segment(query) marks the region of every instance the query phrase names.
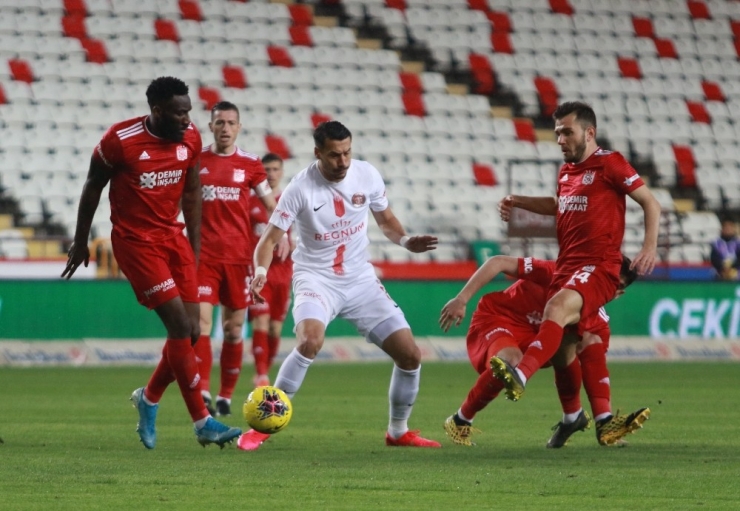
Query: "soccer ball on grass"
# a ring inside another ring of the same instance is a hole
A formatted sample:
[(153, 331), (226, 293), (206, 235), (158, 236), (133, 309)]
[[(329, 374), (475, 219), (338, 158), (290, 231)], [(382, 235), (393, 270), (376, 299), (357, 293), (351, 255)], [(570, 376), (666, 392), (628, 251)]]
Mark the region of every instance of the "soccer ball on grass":
[(281, 390), (273, 386), (262, 386), (254, 389), (248, 396), (243, 406), (243, 412), (245, 419), (251, 428), (259, 432), (267, 434), (273, 434), (279, 432), (287, 426), (292, 416), (292, 405), (286, 394)]

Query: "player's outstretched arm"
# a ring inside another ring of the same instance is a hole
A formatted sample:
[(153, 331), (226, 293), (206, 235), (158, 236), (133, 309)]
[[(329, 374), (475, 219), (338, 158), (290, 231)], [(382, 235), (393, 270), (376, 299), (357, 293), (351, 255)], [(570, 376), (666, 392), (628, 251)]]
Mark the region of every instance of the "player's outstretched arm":
[(420, 253), (436, 249), (438, 238), (432, 236), (424, 235), (409, 237), (399, 220), (395, 216), (390, 207), (382, 211), (372, 211), (373, 215), (378, 225), (386, 237), (394, 243), (402, 246), (408, 250), (415, 253)]
[(645, 184), (632, 192), (628, 195), (639, 204), (643, 208), (645, 230), (643, 244), (642, 248), (632, 262), (630, 268), (636, 270), (639, 275), (643, 275), (650, 274), (654, 268), (657, 255), (657, 242), (661, 212), (661, 208), (660, 204)]
[(499, 202), (498, 209), (501, 217), (506, 223), (510, 220), (513, 208), (518, 208), (543, 215), (551, 216), (555, 216), (557, 212), (557, 199), (554, 197), (533, 197), (514, 195), (508, 195)]
[(266, 282), (267, 270), (271, 264), (275, 247), (284, 236), (287, 233), (270, 222), (255, 248), (254, 257), (255, 274), (250, 284), (250, 291), (256, 303), (264, 303), (264, 299), (260, 293)]
[(182, 209), (187, 231), (188, 238), (197, 260), (200, 252), (200, 234), (202, 210), (202, 192), (199, 174), (200, 164), (199, 159), (192, 167), (188, 168), (187, 173), (185, 186), (182, 197)]
[(99, 203), (101, 194), (110, 179), (110, 172), (103, 162), (92, 156), (87, 177), (83, 187), (79, 203), (76, 228), (73, 242), (68, 252), (68, 260), (61, 277), (68, 279), (73, 275), (81, 263), (88, 267), (90, 255), (88, 245), (88, 240), (93, 219)]
[(514, 257), (501, 255), (497, 255), (488, 259), (471, 277), (461, 291), (443, 307), (440, 315), (439, 324), (446, 333), (452, 325), (459, 326), (464, 318), (466, 313), (466, 306), (470, 299), (488, 283), (500, 273), (504, 273), (511, 276), (518, 276), (518, 259)]

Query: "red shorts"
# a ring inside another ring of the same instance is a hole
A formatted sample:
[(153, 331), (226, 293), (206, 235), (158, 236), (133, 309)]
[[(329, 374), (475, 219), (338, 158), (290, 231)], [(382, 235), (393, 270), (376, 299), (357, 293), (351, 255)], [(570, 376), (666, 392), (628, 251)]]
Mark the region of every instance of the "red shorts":
[(119, 237), (114, 233), (111, 238), (114, 255), (121, 270), (130, 282), (138, 301), (151, 310), (179, 295), (184, 302), (198, 303), (197, 271), (194, 254), (187, 238), (182, 234), (158, 243), (144, 243)]
[(555, 275), (548, 291), (548, 300), (561, 289), (571, 289), (579, 293), (584, 301), (581, 311), (581, 318), (588, 318), (591, 314), (598, 313), (598, 309), (614, 298), (619, 282), (619, 272), (613, 273), (607, 265), (588, 265), (579, 268), (575, 268), (571, 271), (565, 270)]
[(467, 336), (467, 348), (469, 359), (475, 370), (481, 375), (489, 366), (490, 358), (504, 348), (509, 347), (517, 347), (523, 352), (535, 338), (536, 330), (530, 327), (508, 324), (504, 322), (498, 322), (486, 329), (474, 328), (470, 329)]
[(249, 316), (250, 320), (260, 315), (269, 314), (272, 321), (284, 322), (290, 306), (291, 300), (290, 292), (291, 286), (290, 282), (276, 282), (268, 280), (261, 292), (262, 296), (266, 299), (264, 303), (254, 303), (249, 306)]
[(200, 294), (200, 301), (214, 305), (221, 304), (234, 310), (245, 310), (251, 301), (248, 287), (251, 273), (251, 266), (241, 264), (229, 264), (216, 262), (208, 263), (200, 262), (198, 269), (198, 287)]

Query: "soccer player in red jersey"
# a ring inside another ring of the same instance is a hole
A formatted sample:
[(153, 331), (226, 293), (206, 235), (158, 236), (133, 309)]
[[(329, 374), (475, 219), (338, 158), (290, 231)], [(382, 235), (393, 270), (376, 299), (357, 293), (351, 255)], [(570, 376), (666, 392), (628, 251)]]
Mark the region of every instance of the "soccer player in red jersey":
[[(146, 386), (135, 390), (131, 398), (139, 414), (137, 431), (144, 446), (149, 449), (155, 448), (158, 404), (168, 385), (176, 380), (194, 424), (196, 439), (204, 446), (212, 442), (222, 446), (241, 434), (239, 428), (229, 428), (211, 417), (200, 394), (198, 369), (192, 344), (197, 341), (199, 333), (198, 319), (199, 313), (196, 266), (200, 247), (201, 191), (198, 169), (202, 146), (200, 134), (190, 121), (191, 102), (186, 84), (175, 77), (161, 77), (152, 81), (146, 92), (151, 114), (115, 123), (104, 135), (93, 152), (87, 177), (81, 195), (74, 239), (62, 277), (70, 278), (81, 264), (88, 265), (90, 255), (87, 243), (91, 225), (102, 191), (110, 180), (110, 195), (113, 251), (121, 270), (129, 280), (139, 302), (158, 314), (167, 331), (167, 338), (160, 361)], [(185, 222), (184, 226), (178, 219), (181, 204)], [(187, 225), (187, 239), (182, 233)]]
[[(262, 293), (265, 299), (264, 303), (254, 303), (249, 306), (249, 317), (252, 323), (252, 349), (256, 372), (254, 382), (255, 386), (270, 385), (268, 374), (273, 361), (278, 352), (283, 323), (289, 310), (293, 264), (289, 255), (283, 260), (274, 257), (269, 268), (270, 278), (266, 283)], [(283, 160), (275, 153), (267, 153), (261, 160), (267, 174), (267, 180), (277, 200), (280, 195), (280, 183), (284, 175)], [(270, 213), (253, 194), (250, 198), (250, 216), (253, 228), (253, 244), (256, 245), (269, 222)]]
[(248, 282), (251, 275), (251, 260), (253, 252), (250, 216), (250, 194), (252, 190), (259, 201), (270, 213), (274, 210), (276, 203), (259, 156), (244, 151), (236, 146), (236, 139), (241, 127), (238, 108), (232, 103), (223, 101), (213, 105), (209, 126), (215, 141), (201, 152), (200, 173), (202, 196), (201, 255), (198, 268), (198, 282), (200, 294), (200, 335), (195, 350), (201, 376), (201, 391), (207, 406), (211, 407), (212, 399), (209, 389), (212, 364), (211, 330), (214, 306), (221, 302), (224, 339), (220, 357), (220, 389), (216, 398), (214, 411), (218, 415), (231, 415), (231, 399), (242, 367), (243, 349), (242, 331), (249, 299)]
[(529, 197), (510, 195), (500, 201), (499, 210), (503, 220), (508, 222), (513, 208), (517, 207), (540, 214), (556, 216), (557, 236), (560, 248), (555, 271), (539, 332), (518, 364), (513, 365), (496, 357), (491, 358), (494, 374), (505, 382), (507, 398), (516, 401), (522, 395), (527, 380), (554, 355), (560, 345), (564, 327), (590, 316), (615, 295), (619, 281), (619, 274), (622, 257), (620, 252), (625, 226), (625, 195), (629, 196), (643, 208), (645, 231), (643, 245), (631, 265), (641, 275), (650, 273), (655, 265), (658, 229), (661, 207), (637, 173), (621, 154), (601, 149), (596, 142), (596, 117), (592, 108), (583, 102), (568, 102), (559, 106), (554, 113), (555, 131), (565, 162), (558, 173), (557, 197)]
[[(497, 396), (504, 387), (503, 381), (495, 378), (488, 361), (495, 355), (515, 365), (522, 358), (522, 353), (537, 333), (555, 263), (530, 258), (518, 259), (506, 256), (497, 256), (488, 260), (470, 279), (461, 292), (443, 307), (439, 323), (446, 332), (452, 324), (459, 325), (465, 315), (466, 305), (470, 298), (495, 276), (502, 272), (521, 279), (502, 291), (486, 294), (481, 298), (473, 315), (467, 337), (467, 347), (470, 361), (480, 376), (458, 411), (445, 421), (444, 428), (454, 443), (471, 446), (472, 422), (475, 415)], [(591, 344), (609, 340), (608, 316), (601, 310), (579, 323), (577, 330), (570, 333), (552, 361), (556, 371), (556, 384), (565, 415), (547, 447), (562, 447), (572, 434), (589, 426), (589, 418), (580, 405), (581, 378), (571, 375), (575, 368), (576, 342)], [(605, 361), (603, 366), (597, 363), (586, 379), (586, 388), (594, 413), (606, 413), (611, 417), (610, 388), (602, 379), (609, 380)], [(597, 431), (597, 438), (602, 445), (610, 445), (641, 426), (649, 414), (649, 410), (642, 409), (629, 416), (617, 415), (612, 422), (621, 424), (622, 428), (610, 427), (608, 433)], [(620, 277), (620, 294), (634, 279), (635, 275), (625, 271)], [(590, 371), (592, 363), (590, 359), (584, 359), (584, 365)]]

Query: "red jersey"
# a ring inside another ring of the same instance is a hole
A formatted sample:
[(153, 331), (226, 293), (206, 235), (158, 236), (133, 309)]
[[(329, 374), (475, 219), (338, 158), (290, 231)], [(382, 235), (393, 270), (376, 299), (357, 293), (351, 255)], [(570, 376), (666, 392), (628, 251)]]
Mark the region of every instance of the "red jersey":
[[(556, 267), (556, 262), (527, 257), (518, 259), (518, 274), (521, 279), (535, 284), (546, 292), (542, 297), (537, 291), (533, 299), (542, 300), (539, 310), (542, 313), (547, 302), (547, 291), (553, 278)], [(582, 336), (584, 332), (599, 333), (603, 336), (605, 330), (608, 336), (609, 328), (608, 322), (609, 318), (604, 308), (600, 307), (597, 312), (586, 318), (582, 318), (576, 326), (578, 336)], [(534, 304), (533, 302), (525, 304), (520, 297), (514, 297), (508, 307), (520, 308), (525, 311)], [(540, 313), (539, 319), (541, 323), (542, 314)], [(539, 328), (539, 322), (536, 327)]]
[(109, 192), (113, 232), (119, 236), (147, 242), (163, 241), (182, 233), (185, 224), (177, 220), (188, 168), (196, 167), (202, 148), (201, 136), (192, 123), (181, 142), (170, 141), (153, 135), (146, 126), (147, 115), (113, 124), (103, 136), (92, 155), (112, 170)]
[(200, 176), (203, 194), (201, 232), (201, 260), (207, 262), (219, 262), (233, 264), (250, 264), (253, 250), (249, 212), (249, 197), (251, 189), (258, 189), (263, 196), (270, 192), (266, 173), (259, 157), (238, 148), (230, 155), (222, 155), (214, 153), (209, 146), (202, 150)]
[(621, 154), (599, 148), (588, 158), (580, 164), (565, 163), (559, 170), (557, 190), (558, 201), (557, 224), (557, 234), (560, 250), (557, 261), (558, 272), (587, 264), (597, 264), (602, 262), (615, 266), (617, 273), (622, 260), (621, 249), (625, 226), (625, 196), (643, 185), (643, 180)]
[[(253, 246), (256, 246), (261, 236), (267, 227), (269, 220), (266, 208), (262, 202), (256, 194), (251, 194), (249, 208), (250, 219), (253, 227)], [(293, 271), (293, 263), (290, 253), (283, 262), (278, 257), (273, 257), (269, 270), (269, 280), (277, 283), (290, 283)], [(275, 198), (277, 201), (281, 194), (277, 194)]]

